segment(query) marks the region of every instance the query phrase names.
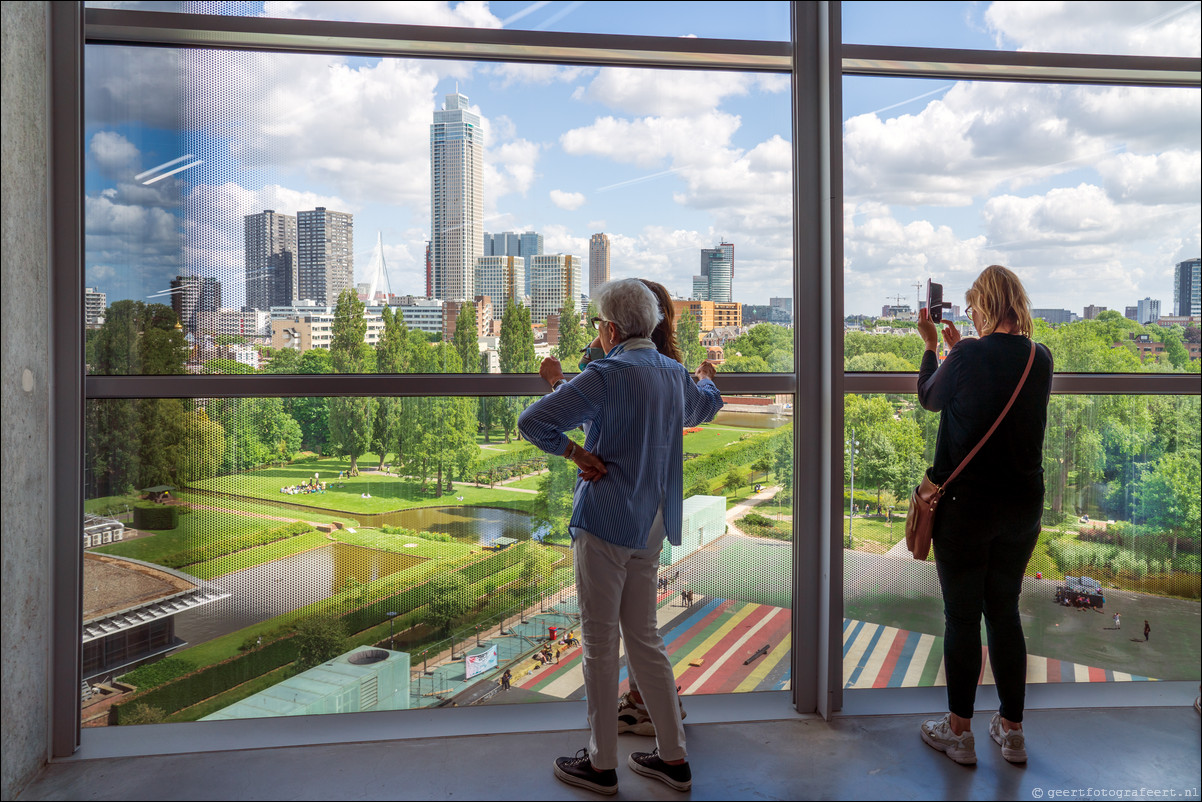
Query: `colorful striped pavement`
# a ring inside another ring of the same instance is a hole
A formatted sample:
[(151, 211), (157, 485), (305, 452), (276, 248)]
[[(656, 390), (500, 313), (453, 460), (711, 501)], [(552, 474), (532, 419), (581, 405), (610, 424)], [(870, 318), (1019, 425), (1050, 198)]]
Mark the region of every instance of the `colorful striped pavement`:
[[(660, 597), (658, 620), (677, 680), (685, 695), (788, 689), (790, 677), (790, 613), (788, 609), (731, 600), (703, 598), (687, 609), (678, 605), (679, 594), (665, 594)], [(845, 688), (945, 686), (941, 637), (846, 618), (842, 627)], [(514, 682), (519, 687), (557, 698), (579, 699), (584, 697), (580, 647), (562, 650), (560, 663), (540, 668)], [(1028, 683), (1147, 681), (1147, 677), (1032, 655), (1028, 657)], [(994, 684), (988, 656), (984, 654), (981, 684)], [(627, 687), (625, 667), (619, 675), (623, 692)], [(766, 644), (768, 652), (745, 662)]]

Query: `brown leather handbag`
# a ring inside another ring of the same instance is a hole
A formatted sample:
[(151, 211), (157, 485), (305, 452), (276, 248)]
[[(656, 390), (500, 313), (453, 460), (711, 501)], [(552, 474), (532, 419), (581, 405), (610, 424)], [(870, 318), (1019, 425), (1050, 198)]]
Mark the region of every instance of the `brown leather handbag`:
[(1032, 341), (1030, 354), (1021, 378), (1008, 402), (992, 426), (942, 485), (935, 484), (930, 478), (928, 469), (918, 487), (913, 491), (905, 524), (906, 546), (915, 559), (926, 560), (929, 554), (932, 540), (933, 526), (937, 507), (949, 484), (955, 479), (991, 436), (1013, 405), (1026, 381), (1033, 362), (1036, 346)]

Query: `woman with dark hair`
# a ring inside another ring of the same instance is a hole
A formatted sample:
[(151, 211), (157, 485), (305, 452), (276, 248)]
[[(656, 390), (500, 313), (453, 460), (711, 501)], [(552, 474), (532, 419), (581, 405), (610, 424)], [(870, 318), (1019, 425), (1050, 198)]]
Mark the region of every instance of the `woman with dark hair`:
[(949, 713), (921, 725), (922, 739), (960, 764), (976, 764), (975, 744), (971, 728), (976, 689), (982, 666), (980, 621), (984, 614), (987, 626), (989, 657), (1001, 705), (990, 721), (990, 733), (1008, 762), (1025, 762), (1027, 756), (1022, 728), (1027, 655), (1018, 604), (1023, 577), (1040, 532), (1044, 491), (1042, 452), (1053, 368), (1052, 356), (1046, 347), (1033, 345), (1029, 298), (1016, 274), (996, 264), (983, 271), (966, 294), (967, 308), (980, 338), (965, 338), (948, 322), (942, 332), (949, 351), (941, 366), (936, 354), (939, 334), (926, 309), (920, 310), (919, 331), (926, 345), (918, 381), (918, 398), (924, 409), (941, 412), (931, 480), (941, 487), (995, 423), (1022, 380), (1021, 390), (993, 433), (949, 486), (937, 508), (933, 531), (936, 568), (944, 600), (945, 620), (944, 656)]
[(651, 335), (651, 339), (660, 353), (684, 365), (683, 356), (677, 343), (675, 326), (676, 322), (675, 309), (668, 291), (662, 284), (645, 279), (639, 279), (642, 283), (652, 290), (656, 297), (662, 317)]

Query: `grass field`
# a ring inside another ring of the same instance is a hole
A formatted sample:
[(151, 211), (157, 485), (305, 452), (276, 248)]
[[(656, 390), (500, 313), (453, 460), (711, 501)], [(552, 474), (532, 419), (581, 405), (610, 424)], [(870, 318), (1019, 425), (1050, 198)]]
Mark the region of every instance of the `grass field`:
[(122, 556), (158, 564), (168, 555), (191, 548), (203, 543), (212, 543), (231, 538), (284, 526), (284, 522), (252, 517), (247, 515), (205, 510), (179, 516), (179, 526), (175, 529), (154, 532), (152, 536), (123, 541), (94, 549), (94, 551)]

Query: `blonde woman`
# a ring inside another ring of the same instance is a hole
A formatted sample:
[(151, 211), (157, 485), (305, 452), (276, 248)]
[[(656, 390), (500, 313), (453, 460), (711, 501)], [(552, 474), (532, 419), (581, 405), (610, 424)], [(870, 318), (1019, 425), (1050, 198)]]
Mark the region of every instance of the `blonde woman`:
[[(976, 689), (982, 663), (980, 621), (986, 619), (989, 655), (1001, 707), (990, 721), (990, 734), (1008, 762), (1025, 762), (1027, 756), (1022, 728), (1025, 694), (1026, 651), (1018, 604), (1024, 573), (1039, 535), (1044, 493), (1042, 452), (1053, 368), (1051, 352), (1039, 344), (1021, 392), (995, 432), (947, 490), (936, 513), (933, 534), (936, 567), (944, 600), (945, 620), (944, 654), (949, 713), (921, 725), (923, 741), (961, 764), (976, 764), (975, 744), (971, 728)], [(1030, 301), (1017, 275), (997, 264), (983, 271), (966, 294), (967, 309), (980, 338), (962, 338), (955, 327), (945, 322), (943, 338), (950, 351), (941, 366), (936, 355), (939, 334), (925, 309), (920, 312), (919, 331), (926, 346), (918, 381), (918, 400), (925, 409), (941, 413), (931, 480), (942, 485), (998, 418), (1019, 383), (1032, 352)]]

